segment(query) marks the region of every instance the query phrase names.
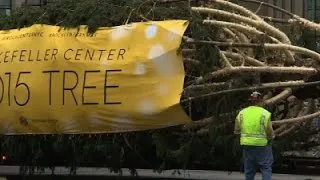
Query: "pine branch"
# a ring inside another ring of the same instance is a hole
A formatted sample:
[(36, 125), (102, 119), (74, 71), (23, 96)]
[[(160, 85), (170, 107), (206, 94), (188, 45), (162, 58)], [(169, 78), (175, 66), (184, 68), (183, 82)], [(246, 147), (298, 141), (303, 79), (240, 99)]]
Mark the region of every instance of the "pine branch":
[(271, 105), (276, 104), (280, 101), (285, 99), (291, 95), (292, 93), (292, 89), (290, 88), (286, 88), (286, 89), (282, 91), (282, 92), (275, 96), (265, 101), (264, 102), (265, 105)]
[(260, 61), (248, 56), (239, 54), (237, 53), (230, 52), (226, 51), (222, 51), (222, 53), (223, 53), (228, 57), (236, 59), (245, 59), (246, 62), (251, 65), (256, 66), (267, 66), (262, 62), (260, 62)]
[[(284, 33), (280, 31), (276, 28), (263, 21), (263, 19), (262, 19), (254, 13), (243, 7), (236, 4), (232, 3), (222, 0), (213, 0), (213, 1), (234, 9), (239, 11), (246, 15), (248, 17), (250, 17), (258, 21), (258, 24), (264, 24), (259, 26), (263, 26), (265, 30), (271, 32), (271, 34), (273, 33), (279, 37), (282, 38), (284, 43), (291, 44), (290, 40), (289, 39)], [(294, 62), (294, 58), (292, 53), (288, 52), (288, 50), (285, 50), (285, 53), (289, 59), (289, 62), (292, 64)], [(279, 43), (281, 42), (277, 39), (272, 37), (272, 36), (268, 36), (275, 42)], [(260, 34), (260, 31), (256, 32), (253, 31), (253, 33), (258, 34)], [(260, 27), (258, 26), (254, 26), (255, 28)], [(261, 3), (260, 5), (262, 5)], [(240, 28), (239, 26), (238, 28)], [(259, 7), (260, 9), (260, 6)]]
[[(304, 108), (302, 108), (299, 112), (297, 116), (297, 118), (302, 117), (308, 114), (313, 113), (313, 112), (315, 108), (314, 100), (312, 99), (311, 101), (310, 99), (308, 105)], [(295, 123), (289, 128), (285, 130), (278, 134), (278, 137), (281, 137), (293, 131), (298, 128), (299, 125), (304, 122), (300, 120)]]
[(188, 38), (187, 43), (192, 44), (210, 44), (215, 45), (221, 47), (233, 47), (252, 48), (263, 48), (273, 50), (289, 50), (299, 52), (299, 53), (307, 55), (314, 58), (319, 61), (320, 61), (320, 54), (319, 54), (314, 51), (301, 47), (285, 44), (274, 44), (266, 43), (262, 44), (254, 43), (242, 43), (224, 42), (214, 41), (196, 40), (189, 39)]
[(208, 88), (210, 89), (220, 87), (227, 86), (229, 85), (225, 82), (221, 82), (219, 83), (210, 83), (199, 85), (194, 85), (186, 86), (188, 87), (184, 88), (184, 92), (185, 91), (195, 90), (195, 91)]
[(181, 49), (181, 53), (183, 57), (192, 56), (193, 56), (196, 51), (196, 49)]
[[(220, 91), (215, 92), (198, 96), (192, 97), (188, 97), (188, 99), (184, 99), (180, 101), (181, 104), (187, 102), (188, 102), (191, 100), (219, 95), (225, 94), (227, 93), (231, 93), (245, 91), (249, 91), (266, 89), (270, 89), (288, 87), (294, 87), (311, 86), (320, 84), (320, 81), (311, 82), (297, 81), (289, 81), (287, 82), (281, 82), (269, 83), (265, 83), (259, 86), (254, 86), (241, 88), (231, 89)], [(282, 99), (283, 95), (287, 94), (286, 93), (282, 93), (284, 94), (279, 95), (274, 98), (268, 99), (266, 104), (276, 102), (278, 98)], [(291, 90), (286, 90), (289, 92), (291, 92)]]
[(261, 20), (259, 16), (255, 14), (257, 14), (258, 13), (254, 13), (246, 8), (237, 4), (223, 0), (209, 0), (211, 1), (227, 7), (231, 9), (239, 11), (241, 13), (246, 16), (251, 18), (255, 20)]
[(298, 123), (305, 121), (311, 120), (320, 116), (320, 111), (318, 111), (318, 112), (303, 116), (294, 118), (281, 120), (273, 121), (272, 122), (273, 125), (290, 124), (295, 123), (300, 122)]
[[(231, 28), (236, 29), (238, 32), (239, 30), (241, 31), (248, 34), (248, 35), (252, 35), (261, 36), (266, 34), (256, 29), (251, 27), (238, 24), (234, 23), (226, 22), (222, 21), (210, 20), (204, 20), (203, 23), (206, 24), (216, 26)], [(295, 60), (291, 52), (288, 51), (290, 50), (284, 49), (285, 53), (289, 59), (289, 61), (291, 64), (295, 62)], [(277, 43), (281, 43), (279, 40), (270, 36), (266, 36), (269, 38), (274, 42)], [(247, 43), (249, 42), (247, 41), (246, 41)]]
[(239, 42), (240, 42), (240, 40), (238, 36), (228, 28), (224, 27), (223, 26), (222, 30), (233, 39), (234, 39)]
[[(282, 43), (291, 44), (291, 42), (287, 36), (284, 33), (277, 29), (271, 26), (267, 23), (264, 23), (264, 21), (258, 20), (254, 20), (250, 18), (246, 17), (233, 13), (221, 10), (213, 9), (209, 8), (197, 7), (192, 7), (191, 9), (194, 11), (201, 13), (207, 13), (219, 15), (219, 16), (228, 18), (233, 19), (238, 22), (243, 22), (248, 24), (252, 26), (267, 32), (270, 36), (275, 36), (280, 39), (280, 40)], [(235, 5), (236, 4), (230, 3), (231, 4)], [(223, 1), (221, 2), (226, 2), (224, 1)], [(222, 0), (218, 0), (220, 1)]]
[(241, 67), (236, 67), (226, 68), (210, 73), (210, 75), (203, 79), (209, 80), (208, 79), (221, 77), (236, 73), (242, 73), (247, 72), (251, 73), (255, 72), (266, 73), (292, 73), (306, 75), (316, 74), (317, 72), (317, 70), (313, 68), (299, 67), (285, 67), (271, 66), (267, 66), (261, 67), (263, 66), (258, 67), (240, 66)]
[(292, 126), (286, 129), (281, 132), (280, 132), (275, 136), (279, 137), (282, 137), (289, 133), (290, 133), (298, 127), (295, 125)]
[(209, 124), (213, 122), (215, 118), (213, 117), (217, 116), (218, 120), (220, 118), (231, 117), (229, 116), (233, 117), (237, 115), (236, 114), (240, 112), (240, 110), (236, 110), (231, 112), (225, 113), (221, 113), (217, 115), (217, 114), (212, 116), (208, 118), (200, 119), (202, 120), (193, 121), (190, 123), (182, 126), (182, 130), (185, 131), (195, 130), (199, 130), (199, 129), (209, 125)]
[(294, 19), (283, 19), (277, 18), (266, 16), (259, 16), (265, 21), (267, 21), (277, 23), (286, 23), (290, 24), (295, 23), (298, 21)]
[[(239, 43), (250, 43), (251, 39), (250, 41), (249, 39), (245, 34), (233, 29), (232, 30), (236, 35), (239, 39), (240, 40)], [(250, 56), (254, 56), (254, 54), (253, 49), (249, 48), (247, 49), (242, 49), (242, 51), (248, 55), (250, 58)], [(237, 51), (239, 51), (238, 48)]]
[(195, 133), (199, 136), (205, 136), (209, 134), (209, 129), (201, 129), (199, 130)]
[(271, 91), (269, 91), (265, 94), (264, 95), (262, 99), (264, 101), (268, 99), (272, 98), (273, 95)]
[(192, 1), (190, 0), (155, 0), (155, 2), (160, 3), (170, 3), (183, 2)]
[(186, 131), (197, 129), (198, 129), (207, 125), (211, 122), (212, 122), (213, 118), (214, 117), (208, 117), (210, 118), (205, 118), (200, 120), (194, 121), (193, 122), (182, 126), (181, 130)]
[[(276, 129), (275, 128), (275, 132), (276, 136), (283, 136), (285, 133), (290, 132), (292, 131), (291, 127), (287, 124), (282, 124), (284, 125), (280, 125), (280, 127)], [(287, 118), (291, 118), (297, 117), (301, 112), (303, 112), (302, 102), (299, 103), (291, 109), (291, 112), (293, 112), (292, 117), (290, 117), (290, 116), (289, 112)], [(290, 130), (286, 130), (288, 129), (288, 126)]]
[(286, 124), (281, 125), (279, 128), (278, 128), (274, 130), (275, 135), (278, 136), (278, 134), (279, 134), (284, 131), (286, 130), (288, 125)]
[(197, 60), (190, 58), (184, 58), (184, 62), (190, 63), (193, 64), (201, 64), (201, 62)]
[[(293, 107), (290, 107), (289, 111), (286, 118), (290, 118), (297, 117), (303, 108), (303, 104), (301, 100), (297, 100), (296, 98), (295, 102), (291, 102), (296, 104), (293, 105)], [(289, 99), (291, 97), (287, 98)], [(286, 100), (288, 101), (290, 100)]]
[(248, 33), (250, 35), (261, 35), (259, 36), (266, 34), (252, 27), (243, 25), (237, 23), (229, 22), (214, 20), (203, 20), (203, 24), (206, 25), (211, 25), (216, 27), (227, 28), (232, 28), (242, 32)]
[(222, 63), (225, 67), (230, 68), (232, 68), (233, 67), (226, 56), (225, 55), (225, 54), (220, 51), (219, 50), (220, 55), (220, 59), (224, 60), (222, 62)]

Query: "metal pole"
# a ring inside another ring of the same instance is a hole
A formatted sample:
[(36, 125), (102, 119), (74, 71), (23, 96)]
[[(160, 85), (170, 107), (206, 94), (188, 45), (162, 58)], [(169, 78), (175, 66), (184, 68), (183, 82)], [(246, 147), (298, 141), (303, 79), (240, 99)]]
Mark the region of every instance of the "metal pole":
[[(318, 21), (316, 18), (317, 4), (317, 0), (314, 0), (314, 15), (313, 13), (314, 17), (314, 22), (317, 23)], [(317, 48), (316, 49), (317, 43), (316, 44), (317, 41), (317, 33), (315, 29), (314, 32), (314, 46), (316, 50)]]

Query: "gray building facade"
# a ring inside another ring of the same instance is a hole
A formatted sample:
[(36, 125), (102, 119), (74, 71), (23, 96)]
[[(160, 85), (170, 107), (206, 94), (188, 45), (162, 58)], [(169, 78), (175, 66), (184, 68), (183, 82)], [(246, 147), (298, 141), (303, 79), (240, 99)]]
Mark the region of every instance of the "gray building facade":
[[(320, 22), (320, 0), (259, 0), (263, 3), (268, 3), (282, 8), (290, 12), (315, 22)], [(246, 7), (255, 12), (258, 11), (257, 14), (264, 16), (268, 16), (271, 17), (284, 19), (289, 18), (287, 15), (272, 8), (255, 3), (249, 2), (245, 2), (240, 0), (241, 4), (242, 5)]]
[[(277, 6), (302, 17), (304, 17), (305, 13), (305, 6), (311, 4), (309, 3), (315, 0), (260, 0), (262, 4), (263, 3), (268, 3)], [(280, 18), (284, 19), (289, 17), (280, 12), (275, 10), (274, 9), (260, 4), (250, 2), (246, 2), (239, 0), (240, 4), (255, 12), (259, 15), (272, 17), (276, 18)], [(320, 3), (320, 1), (318, 0), (319, 2), (317, 3)]]
[[(302, 17), (306, 17), (306, 18), (311, 20), (318, 21), (320, 20), (320, 0), (259, 0), (262, 2), (269, 3), (278, 6)], [(22, 4), (26, 4), (38, 6), (42, 5), (55, 0), (0, 0), (0, 11), (5, 13), (8, 14), (17, 6), (21, 5)], [(286, 18), (286, 17), (283, 13), (274, 10), (265, 6), (260, 6), (260, 4), (258, 4), (250, 2), (246, 2), (239, 0), (240, 4), (250, 9), (250, 10), (254, 11), (258, 10), (257, 14), (265, 16), (268, 16), (278, 18)]]
[(51, 0), (0, 0), (0, 13), (10, 15), (12, 11), (15, 7), (22, 5), (20, 4), (25, 4), (37, 6), (41, 6), (41, 5), (45, 4)]
[[(282, 8), (288, 11), (315, 22), (320, 23), (320, 0), (260, 0), (260, 3), (254, 3), (249, 0), (239, 0), (238, 2), (243, 6), (251, 10), (257, 14), (262, 16), (266, 16), (271, 17), (282, 19), (286, 19), (291, 18), (283, 13), (272, 8), (262, 5), (261, 3), (268, 3)], [(41, 6), (56, 0), (0, 0), (0, 13), (10, 15), (12, 11), (16, 7), (22, 4), (26, 4), (36, 6)], [(308, 47), (312, 47), (319, 44), (320, 46), (320, 41), (317, 43), (320, 36), (317, 32), (312, 32), (306, 38), (309, 43), (312, 44)], [(118, 0), (113, 0), (116, 1)]]

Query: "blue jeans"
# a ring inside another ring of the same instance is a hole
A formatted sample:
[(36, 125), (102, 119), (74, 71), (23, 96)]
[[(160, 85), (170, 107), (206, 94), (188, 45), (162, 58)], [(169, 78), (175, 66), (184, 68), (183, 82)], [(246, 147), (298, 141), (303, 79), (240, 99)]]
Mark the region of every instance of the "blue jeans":
[(243, 147), (244, 167), (245, 179), (248, 180), (254, 180), (254, 179), (256, 172), (257, 165), (258, 165), (262, 174), (262, 180), (271, 180), (272, 174), (273, 154), (271, 145), (266, 145), (268, 146), (261, 147), (249, 146), (245, 146)]

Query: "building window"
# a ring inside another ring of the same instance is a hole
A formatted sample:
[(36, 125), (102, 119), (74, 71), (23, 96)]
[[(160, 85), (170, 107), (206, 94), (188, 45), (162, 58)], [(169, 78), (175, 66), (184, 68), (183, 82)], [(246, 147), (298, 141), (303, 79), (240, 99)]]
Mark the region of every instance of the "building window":
[(13, 9), (22, 5), (37, 6), (42, 6), (47, 4), (51, 2), (53, 2), (56, 0), (0, 0), (0, 14), (4, 15), (10, 15), (12, 10)]
[[(312, 22), (319, 23), (320, 21), (320, 1), (318, 0), (305, 0), (304, 3), (304, 17), (309, 20), (314, 21)], [(320, 33), (319, 33), (316, 31), (307, 30), (306, 32), (305, 30), (305, 46), (310, 49), (320, 52)]]
[(25, 3), (28, 5), (35, 6), (39, 6), (46, 5), (47, 4), (47, 0), (25, 0)]
[(305, 9), (304, 14), (305, 18), (315, 22), (318, 23), (320, 22), (320, 1), (316, 0), (306, 0), (304, 1), (305, 5), (304, 7)]
[(10, 15), (12, 7), (12, 3), (11, 0), (0, 0), (0, 14)]

